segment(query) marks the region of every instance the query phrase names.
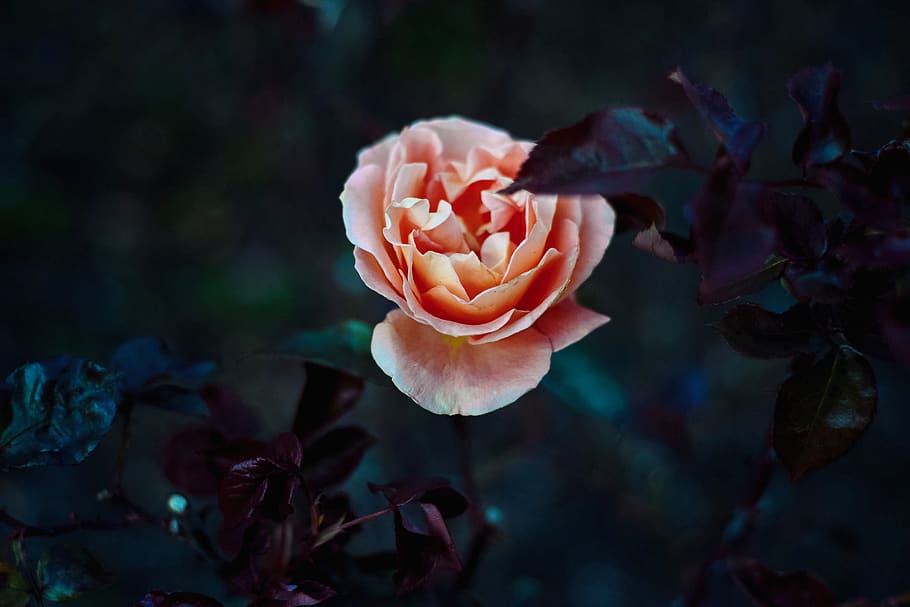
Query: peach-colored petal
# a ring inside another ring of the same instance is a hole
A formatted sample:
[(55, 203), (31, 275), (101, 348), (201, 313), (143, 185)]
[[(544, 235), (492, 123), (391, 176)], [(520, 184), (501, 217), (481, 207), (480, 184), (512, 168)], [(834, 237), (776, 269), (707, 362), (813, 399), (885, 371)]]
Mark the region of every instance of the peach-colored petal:
[(478, 258), (475, 252), (471, 251), (467, 253), (458, 253), (450, 256), (453, 267), (458, 274), (461, 282), (467, 292), (469, 297), (473, 298), (481, 292), (500, 284), (502, 275), (493, 271)]
[[(580, 233), (580, 249), (578, 262), (570, 282), (566, 290), (566, 294), (572, 293), (590, 276), (594, 269), (601, 260), (614, 232), (615, 226), (615, 213), (603, 196), (560, 197), (559, 209), (566, 209), (574, 207), (577, 219), (572, 218), (579, 227)], [(562, 215), (557, 211), (557, 219)]]
[(382, 205), (382, 187), (383, 180), (380, 169), (374, 165), (369, 165), (357, 170), (348, 178), (341, 196), (343, 211), (343, 220), (347, 237), (354, 245), (373, 255), (384, 274), (391, 284), (396, 284), (398, 273), (389, 248), (382, 237), (385, 220)]
[(421, 253), (416, 248), (412, 258), (414, 279), (419, 289), (428, 290), (436, 286), (444, 286), (452, 295), (467, 300), (468, 295), (461, 283), (460, 278), (448, 256), (432, 251)]
[(402, 296), (402, 286), (403, 280), (399, 271), (396, 277), (398, 282), (391, 283), (384, 273), (373, 255), (359, 248), (354, 247), (355, 269), (369, 288), (397, 304), (405, 309), (409, 309), (407, 302)]
[(534, 324), (534, 328), (546, 335), (550, 339), (554, 352), (558, 351), (578, 341), (597, 328), (608, 322), (610, 318), (606, 316), (579, 305), (573, 298), (568, 297), (545, 312)]
[(553, 221), (557, 207), (557, 198), (553, 196), (536, 196), (531, 198), (525, 208), (526, 220), (526, 237), (517, 247), (509, 263), (503, 280), (507, 281), (535, 266), (539, 261), (546, 248), (547, 240), (553, 225)]
[(408, 163), (401, 166), (390, 185), (391, 191), (388, 198), (384, 201), (386, 205), (407, 198), (421, 198), (424, 190), (424, 181), (427, 171), (427, 165), (424, 163)]
[(512, 241), (508, 232), (498, 232), (489, 236), (483, 243), (481, 249), (481, 259), (483, 263), (494, 272), (503, 275), (510, 258), (515, 250), (516, 246)]
[(358, 169), (369, 165), (376, 165), (384, 170), (388, 164), (391, 151), (398, 143), (399, 137), (399, 133), (390, 133), (380, 141), (359, 151), (357, 158), (358, 162)]
[(511, 137), (508, 133), (490, 126), (458, 117), (450, 117), (414, 123), (413, 128), (424, 127), (430, 129), (438, 135), (442, 143), (444, 156), (451, 158), (466, 158), (470, 150), (475, 146), (496, 147), (504, 145), (512, 141)]
[(475, 346), (466, 339), (444, 335), (396, 310), (391, 312), (374, 330), (371, 349), (377, 363), (399, 389), (424, 408), (434, 413), (452, 415), (481, 415), (508, 405), (536, 386), (548, 370), (552, 351), (549, 339), (537, 330), (530, 329), (498, 342)]

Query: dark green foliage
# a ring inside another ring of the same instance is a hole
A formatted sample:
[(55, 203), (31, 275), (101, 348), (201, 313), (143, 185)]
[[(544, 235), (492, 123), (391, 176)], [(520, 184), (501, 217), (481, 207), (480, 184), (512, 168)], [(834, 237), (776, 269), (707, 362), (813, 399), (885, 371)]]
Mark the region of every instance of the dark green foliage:
[(36, 579), (44, 599), (56, 602), (65, 602), (107, 585), (111, 580), (103, 566), (90, 551), (80, 546), (63, 544), (55, 546), (42, 555), (36, 566)]

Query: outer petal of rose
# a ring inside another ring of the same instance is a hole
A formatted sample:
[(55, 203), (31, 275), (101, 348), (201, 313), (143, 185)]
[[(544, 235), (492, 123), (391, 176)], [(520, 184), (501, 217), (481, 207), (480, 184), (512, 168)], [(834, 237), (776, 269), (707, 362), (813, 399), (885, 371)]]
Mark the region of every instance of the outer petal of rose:
[(361, 149), (358, 153), (358, 169), (371, 164), (380, 166), (384, 170), (389, 160), (390, 154), (392, 149), (398, 141), (399, 137), (399, 133), (391, 133), (372, 146)]
[(434, 413), (452, 415), (479, 415), (504, 407), (535, 387), (549, 370), (552, 349), (549, 338), (534, 329), (529, 329), (506, 339), (483, 345), (471, 345), (466, 338), (455, 338), (438, 333), (430, 327), (413, 320), (399, 310), (391, 312), (374, 330), (371, 347), (373, 356), (379, 366), (392, 380), (396, 387), (424, 408)]
[(399, 291), (404, 280), (399, 274), (397, 283), (400, 287), (397, 289), (391, 285), (373, 255), (355, 246), (354, 253), (356, 270), (365, 284), (371, 289), (407, 310), (410, 307)]
[(571, 294), (588, 278), (601, 260), (614, 232), (615, 226), (615, 213), (602, 196), (578, 196), (581, 217), (576, 222), (579, 227), (579, 257), (571, 279), (566, 290), (566, 294)]
[(513, 141), (508, 133), (490, 126), (454, 116), (419, 122), (414, 124), (412, 128), (423, 127), (431, 129), (440, 137), (444, 149), (443, 154), (450, 158), (466, 158), (470, 150), (475, 146), (496, 147), (504, 145)]
[(578, 341), (597, 328), (608, 322), (608, 317), (579, 305), (572, 297), (565, 299), (542, 315), (533, 326), (550, 339), (554, 353)]
[(385, 224), (385, 216), (382, 203), (384, 182), (381, 169), (374, 165), (368, 165), (354, 171), (345, 184), (341, 197), (343, 209), (343, 221), (348, 240), (356, 246), (373, 255), (389, 282), (394, 285), (400, 285), (396, 267), (391, 258), (389, 249), (382, 235)]

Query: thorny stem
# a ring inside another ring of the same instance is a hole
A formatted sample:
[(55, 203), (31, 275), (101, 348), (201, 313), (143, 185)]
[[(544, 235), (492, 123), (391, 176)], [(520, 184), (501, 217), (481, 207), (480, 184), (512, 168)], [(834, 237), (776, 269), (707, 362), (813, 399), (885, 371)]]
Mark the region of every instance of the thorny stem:
[(741, 501), (730, 517), (727, 524), (716, 541), (714, 547), (704, 558), (683, 596), (674, 603), (674, 607), (699, 607), (705, 603), (710, 591), (711, 577), (714, 564), (742, 550), (748, 541), (753, 531), (760, 512), (759, 504), (772, 479), (776, 461), (771, 447), (769, 436), (754, 464), (751, 481)]
[(473, 535), (463, 568), (456, 581), (456, 586), (463, 589), (469, 587), (478, 568), (481, 560), (487, 549), (496, 529), (486, 518), (482, 507), (476, 481), (471, 453), (471, 441), (468, 423), (468, 419), (462, 416), (454, 416), (452, 419), (456, 437), (459, 466), (466, 495), (469, 502), (469, 509), (468, 513), (473, 531)]

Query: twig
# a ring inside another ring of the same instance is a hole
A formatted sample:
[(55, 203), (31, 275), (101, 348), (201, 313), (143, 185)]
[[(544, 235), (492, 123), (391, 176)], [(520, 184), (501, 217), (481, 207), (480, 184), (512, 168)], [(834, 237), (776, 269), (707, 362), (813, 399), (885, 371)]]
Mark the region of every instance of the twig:
[(772, 479), (775, 468), (775, 458), (768, 438), (754, 465), (751, 481), (740, 503), (734, 511), (712, 550), (706, 555), (684, 594), (674, 603), (674, 607), (698, 607), (703, 605), (709, 594), (712, 570), (715, 563), (741, 551), (749, 540), (760, 512), (759, 504)]

